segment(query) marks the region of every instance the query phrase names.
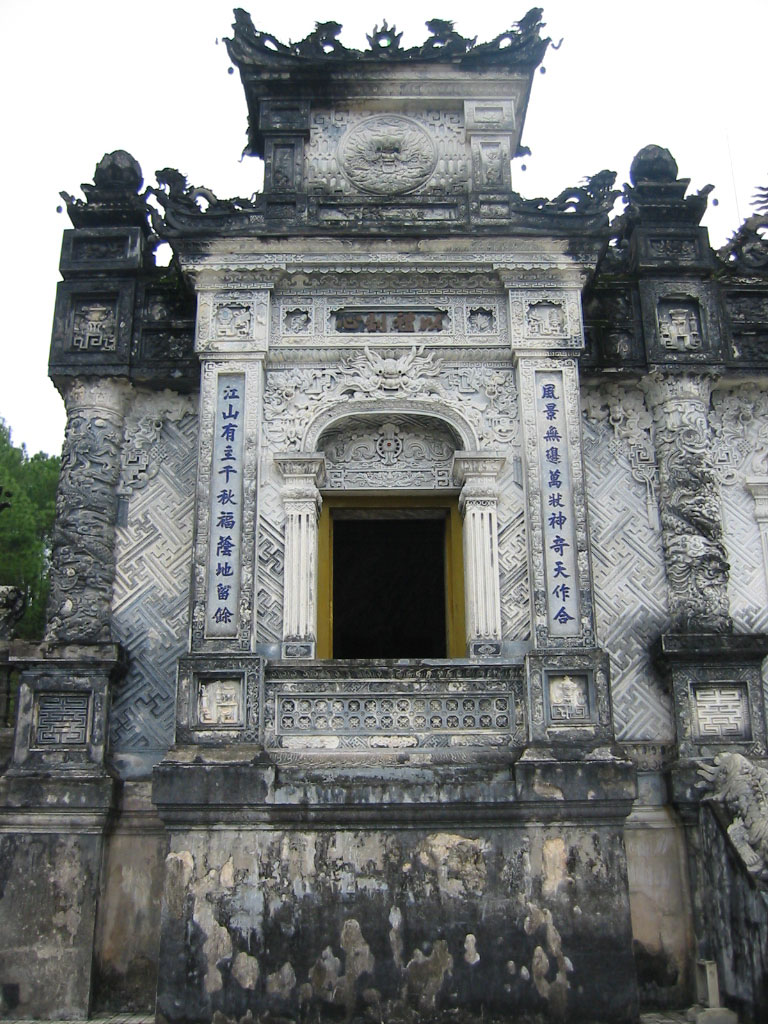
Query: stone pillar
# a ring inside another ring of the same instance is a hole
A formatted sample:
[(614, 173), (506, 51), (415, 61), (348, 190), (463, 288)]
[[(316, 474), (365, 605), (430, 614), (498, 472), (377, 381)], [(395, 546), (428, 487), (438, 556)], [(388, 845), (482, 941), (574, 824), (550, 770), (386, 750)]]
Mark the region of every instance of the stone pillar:
[(503, 457), (480, 453), (463, 453), (455, 457), (453, 470), (456, 483), (462, 486), (459, 505), (463, 520), (465, 594), (465, 608), (468, 649), (470, 656), (499, 656), (501, 652), (501, 622), (499, 576), (497, 518), (498, 492), (496, 482), (505, 461)]
[(723, 537), (718, 481), (713, 464), (708, 414), (712, 377), (702, 373), (653, 371), (642, 383), (648, 405), (654, 419), (654, 433), (659, 476), (660, 513), (673, 632), (724, 633), (732, 630), (727, 591), (729, 568)]
[(57, 498), (57, 513), (52, 545), (51, 592), (48, 609), (47, 642), (86, 644), (111, 640), (111, 607), (115, 565), (115, 528), (125, 401), (131, 385), (114, 378), (77, 378), (66, 387), (65, 398), (68, 413)]
[(325, 457), (321, 453), (306, 456), (285, 454), (277, 457), (275, 461), (284, 479), (283, 502), (286, 515), (285, 528), (285, 556), (282, 657), (287, 658), (310, 658), (315, 657), (317, 604), (317, 526), (322, 500), (318, 487), (324, 476)]
[(201, 654), (251, 651), (253, 642), (254, 596), (258, 591), (255, 562), (256, 502), (262, 414), (264, 363), (269, 344), (271, 283), (244, 274), (234, 283), (218, 272), (203, 272), (194, 266), (185, 267), (193, 276), (197, 297), (195, 349), (201, 361), (199, 434), (194, 587), (191, 640), (191, 652)]

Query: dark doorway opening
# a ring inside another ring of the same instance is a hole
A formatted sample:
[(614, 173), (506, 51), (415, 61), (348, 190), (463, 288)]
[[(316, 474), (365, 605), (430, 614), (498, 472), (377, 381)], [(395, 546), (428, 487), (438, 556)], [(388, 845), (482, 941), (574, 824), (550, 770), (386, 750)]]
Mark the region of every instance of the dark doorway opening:
[(333, 658), (446, 658), (445, 579), (445, 517), (423, 519), (341, 518), (333, 520)]

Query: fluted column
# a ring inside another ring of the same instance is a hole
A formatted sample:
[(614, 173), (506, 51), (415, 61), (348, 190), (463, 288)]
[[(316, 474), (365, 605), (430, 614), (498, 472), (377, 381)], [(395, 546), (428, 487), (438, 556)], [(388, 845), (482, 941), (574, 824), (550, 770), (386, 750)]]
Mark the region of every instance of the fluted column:
[(470, 655), (493, 656), (501, 653), (501, 619), (497, 516), (498, 494), (496, 481), (504, 463), (504, 457), (481, 453), (463, 453), (454, 458), (454, 479), (462, 488), (458, 501), (463, 519), (465, 597), (465, 610), (468, 648)]
[(97, 643), (111, 640), (111, 606), (115, 567), (115, 533), (120, 462), (125, 406), (130, 387), (126, 382), (112, 378), (74, 379), (66, 391), (67, 421), (58, 489), (52, 548), (51, 584), (46, 641), (62, 643)]
[(713, 463), (708, 414), (712, 377), (703, 373), (654, 371), (642, 382), (648, 405), (654, 419), (654, 440), (659, 471), (660, 515), (673, 631), (699, 633), (728, 632), (732, 630), (727, 591), (729, 568), (723, 538), (719, 486)]
[(324, 476), (325, 456), (315, 454), (306, 456), (285, 454), (276, 457), (275, 461), (284, 479), (282, 498), (285, 512), (285, 553), (282, 654), (284, 658), (312, 658), (315, 654), (317, 626), (317, 526), (322, 500), (318, 487)]
[(745, 482), (755, 501), (755, 518), (759, 530), (766, 587), (768, 587), (768, 477), (748, 477)]

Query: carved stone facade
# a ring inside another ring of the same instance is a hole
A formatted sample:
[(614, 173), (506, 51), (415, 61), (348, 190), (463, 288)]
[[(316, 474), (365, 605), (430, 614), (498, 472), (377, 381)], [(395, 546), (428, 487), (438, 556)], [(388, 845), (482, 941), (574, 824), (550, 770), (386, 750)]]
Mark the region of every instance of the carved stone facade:
[[(264, 159), (264, 192), (224, 201), (167, 167), (144, 192), (140, 166), (123, 150), (104, 156), (82, 200), (64, 194), (74, 229), (65, 232), (49, 372), (66, 400), (68, 418), (53, 546), (50, 614), (44, 645), (8, 655), (21, 677), (13, 757), (0, 780), (0, 888), (10, 911), (0, 922), (0, 1008), (4, 1019), (155, 1009), (169, 1023), (247, 1020), (573, 1020), (636, 1024), (639, 1009), (681, 1008), (691, 999), (695, 957), (717, 961), (725, 994), (758, 1021), (761, 958), (733, 967), (748, 920), (768, 928), (750, 886), (765, 887), (764, 796), (768, 741), (763, 660), (768, 650), (768, 284), (764, 218), (752, 218), (719, 255), (700, 226), (708, 190), (691, 195), (669, 152), (649, 145), (633, 160), (622, 216), (609, 223), (615, 173), (604, 171), (551, 199), (523, 199), (510, 185), (533, 74), (548, 46), (535, 8), (507, 33), (480, 45), (436, 18), (423, 45), (406, 48), (394, 26), (375, 27), (364, 50), (348, 50), (330, 22), (294, 45), (258, 31), (240, 10), (227, 46), (248, 100), (248, 153)], [(720, 943), (706, 851), (727, 851), (729, 888), (741, 901)], [(172, 265), (156, 267), (151, 250), (158, 237), (174, 249)]]

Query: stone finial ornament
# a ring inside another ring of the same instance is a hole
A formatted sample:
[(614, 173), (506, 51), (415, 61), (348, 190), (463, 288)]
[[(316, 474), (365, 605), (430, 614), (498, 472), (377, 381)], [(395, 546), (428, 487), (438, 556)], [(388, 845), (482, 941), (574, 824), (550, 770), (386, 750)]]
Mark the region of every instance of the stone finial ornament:
[(86, 197), (85, 202), (63, 191), (59, 194), (65, 201), (70, 219), (76, 228), (131, 225), (147, 228), (147, 210), (144, 195), (140, 193), (143, 183), (142, 170), (137, 160), (127, 151), (117, 150), (103, 156), (95, 168), (93, 183), (82, 183), (81, 188)]
[(638, 152), (634, 158), (630, 167), (630, 180), (633, 185), (637, 185), (640, 181), (673, 182), (677, 180), (678, 166), (670, 151), (665, 148), (652, 144), (646, 146)]
[(624, 196), (629, 224), (641, 223), (645, 226), (656, 225), (669, 226), (669, 224), (695, 226), (699, 224), (707, 207), (708, 197), (714, 186), (708, 185), (694, 194), (686, 195), (690, 182), (690, 178), (678, 178), (678, 166), (670, 151), (658, 145), (652, 144), (644, 147), (635, 156), (630, 167), (630, 184), (624, 185)]
[(110, 189), (138, 193), (143, 183), (143, 177), (141, 168), (137, 160), (129, 153), (123, 150), (116, 150), (103, 156), (97, 165), (94, 172), (94, 184), (99, 190)]

